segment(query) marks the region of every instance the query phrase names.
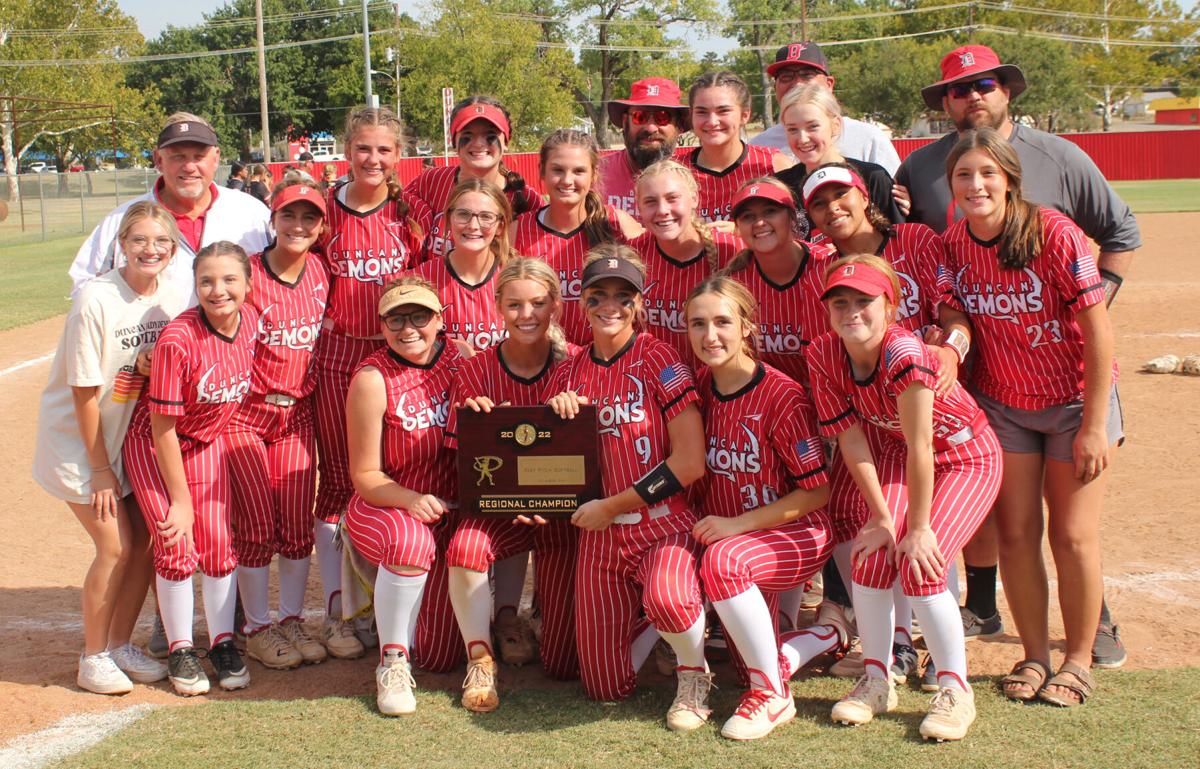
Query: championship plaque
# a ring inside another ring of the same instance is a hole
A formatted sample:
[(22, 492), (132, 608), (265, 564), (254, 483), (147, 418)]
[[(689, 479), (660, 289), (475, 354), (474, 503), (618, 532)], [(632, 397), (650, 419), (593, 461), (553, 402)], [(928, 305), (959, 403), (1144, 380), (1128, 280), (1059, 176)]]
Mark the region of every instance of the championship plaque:
[(547, 406), (498, 406), (486, 414), (462, 406), (457, 410), (459, 509), (468, 516), (510, 518), (519, 515), (568, 518), (585, 502), (601, 496), (596, 410), (592, 405), (581, 405), (574, 420), (562, 420)]

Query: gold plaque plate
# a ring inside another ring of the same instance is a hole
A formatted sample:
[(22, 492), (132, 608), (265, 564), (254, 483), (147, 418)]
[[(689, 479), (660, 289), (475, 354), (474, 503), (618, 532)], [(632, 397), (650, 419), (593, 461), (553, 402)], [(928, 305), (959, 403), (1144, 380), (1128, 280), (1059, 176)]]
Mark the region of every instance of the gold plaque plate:
[(517, 456), (518, 470), (518, 485), (523, 486), (554, 486), (565, 485), (572, 486), (585, 484), (585, 466), (584, 457), (580, 455), (544, 455), (540, 456)]

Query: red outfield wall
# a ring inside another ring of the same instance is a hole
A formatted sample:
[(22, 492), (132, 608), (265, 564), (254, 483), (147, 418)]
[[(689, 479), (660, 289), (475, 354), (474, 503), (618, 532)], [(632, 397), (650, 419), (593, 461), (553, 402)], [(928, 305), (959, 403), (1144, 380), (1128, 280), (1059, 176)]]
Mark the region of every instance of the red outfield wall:
[[(1067, 134), (1061, 135), (1080, 146), (1095, 162), (1109, 181), (1191, 178), (1200, 178), (1200, 130)], [(507, 156), (505, 161), (509, 168), (521, 174), (531, 186), (540, 190), (537, 153), (518, 153)], [(402, 181), (406, 183), (420, 172), (425, 161), (419, 158), (405, 158), (400, 161), (398, 172)], [(916, 149), (935, 140), (927, 138), (917, 139), (898, 139), (893, 142), (902, 159)], [(280, 179), (285, 163), (271, 163), (270, 167), (276, 179)], [(340, 175), (347, 170), (348, 164), (344, 161), (335, 162)], [(434, 160), (437, 165), (445, 165), (441, 157)], [(457, 159), (452, 157), (451, 162), (457, 164)]]

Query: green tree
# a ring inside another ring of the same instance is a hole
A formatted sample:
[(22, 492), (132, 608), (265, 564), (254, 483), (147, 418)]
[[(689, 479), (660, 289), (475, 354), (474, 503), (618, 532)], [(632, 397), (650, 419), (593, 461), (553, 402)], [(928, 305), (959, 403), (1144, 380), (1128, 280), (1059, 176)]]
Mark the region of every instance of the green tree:
[[(30, 104), (5, 100), (0, 106), (0, 139), (11, 200), (19, 196), (16, 177), (21, 157), (36, 144), (55, 153), (60, 168), (114, 145), (114, 126), (106, 108), (72, 109), (69, 102), (110, 105), (114, 118), (117, 149), (132, 153), (144, 147), (145, 136), (162, 120), (154, 102), (153, 88), (145, 93), (124, 87), (124, 71), (116, 57), (137, 54), (144, 42), (133, 21), (108, 0), (80, 0), (68, 4), (49, 0), (0, 0), (0, 95), (62, 101), (61, 109), (22, 110)], [(89, 63), (107, 58), (111, 63)]]

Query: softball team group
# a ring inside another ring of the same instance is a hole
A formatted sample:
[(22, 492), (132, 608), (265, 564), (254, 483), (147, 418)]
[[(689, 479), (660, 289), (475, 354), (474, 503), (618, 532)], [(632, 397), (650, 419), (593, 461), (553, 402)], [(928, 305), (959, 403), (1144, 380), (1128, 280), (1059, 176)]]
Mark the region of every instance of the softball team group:
[[(800, 162), (742, 142), (749, 92), (733, 74), (703, 76), (688, 94), (699, 144), (646, 164), (634, 182), (636, 217), (603, 202), (595, 140), (580, 131), (554, 130), (540, 151), (542, 197), (502, 163), (513, 130), (504, 107), (485, 96), (460, 102), (450, 120), (459, 166), (428, 169), (402, 189), (395, 178), (402, 126), (388, 109), (358, 108), (347, 119), (348, 181), (325, 191), (307, 178), (285, 178), (270, 198), (272, 242), (259, 254), (221, 240), (194, 253), (192, 297), (160, 279), (170, 262), (187, 258), (173, 213), (149, 201), (129, 206), (116, 233), (123, 260), (88, 283), (74, 302), (41, 405), (35, 477), (67, 503), (97, 546), (83, 589), (84, 645), (77, 681), (87, 690), (114, 695), (165, 677), (180, 695), (207, 693), (206, 656), (222, 689), (247, 687), (251, 674), (234, 634), (246, 634), (245, 654), (272, 669), (365, 654), (353, 620), (373, 614), (378, 636), (377, 709), (386, 716), (416, 711), (414, 668), (444, 673), (467, 663), (462, 706), (478, 713), (499, 707), (498, 663), (528, 661), (532, 644), (516, 613), (532, 552), (536, 628), (544, 672), (556, 679), (579, 679), (592, 700), (628, 698), (648, 657), (672, 658), (679, 687), (665, 720), (677, 732), (699, 728), (710, 718), (706, 628), (719, 620), (745, 693), (720, 730), (728, 739), (760, 739), (797, 714), (788, 680), (815, 656), (847, 653), (852, 638), (841, 622), (798, 629), (785, 600), (833, 560), (851, 594), (866, 670), (832, 712), (834, 722), (861, 725), (896, 707), (892, 639), (916, 617), (936, 671), (936, 690), (919, 733), (934, 740), (963, 739), (976, 715), (957, 600), (947, 583), (955, 557), (994, 508), (1006, 530), (1041, 526), (1040, 478), (1045, 476), (1051, 514), (1095, 520), (1111, 451), (1121, 436), (1111, 336), (1098, 271), (1083, 235), (1065, 216), (1023, 201), (1018, 156), (993, 128), (965, 131), (945, 167), (961, 219), (940, 237), (924, 225), (903, 223), (884, 169), (837, 154), (841, 112), (829, 90), (800, 85), (781, 102), (789, 144)], [(479, 518), (456, 504), (457, 410), (538, 404), (572, 420), (583, 403), (597, 406), (603, 496), (584, 503), (569, 520)], [(1090, 693), (1085, 639), (1073, 639), (1060, 675), (1051, 677), (1044, 602), (1017, 617), (1027, 656), (1002, 683), (1007, 697), (1077, 705)], [(152, 584), (170, 648), (165, 666), (130, 643), (131, 633)], [(324, 591), (325, 622), (314, 635), (304, 625), (304, 596), (314, 547)], [(193, 646), (193, 573), (199, 570), (210, 649)], [(1006, 586), (1045, 580), (1039, 561), (1024, 575), (1004, 573)], [(272, 620), (268, 566), (277, 555), (278, 603)], [(1094, 625), (1099, 605), (1072, 605), (1081, 626)], [(237, 593), (246, 619), (235, 629)]]

